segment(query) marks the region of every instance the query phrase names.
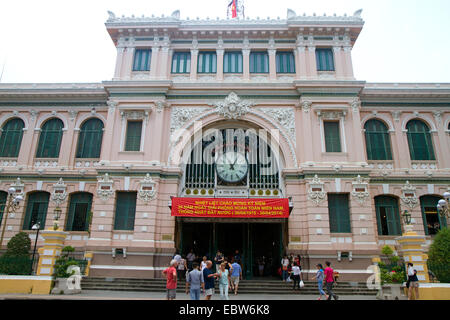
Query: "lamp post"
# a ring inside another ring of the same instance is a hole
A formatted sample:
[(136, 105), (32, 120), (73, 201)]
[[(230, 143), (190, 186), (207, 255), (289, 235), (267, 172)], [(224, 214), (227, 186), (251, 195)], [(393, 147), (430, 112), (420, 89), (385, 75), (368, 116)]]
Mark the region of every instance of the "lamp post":
[(3, 218), (3, 226), (1, 235), (0, 240), (0, 249), (2, 246), (3, 240), (7, 222), (8, 215), (12, 212), (15, 212), (19, 206), (20, 202), (24, 198), (20, 195), (16, 195), (16, 190), (13, 186), (8, 189), (8, 194), (6, 206)]
[(409, 232), (413, 230), (413, 227), (411, 223), (412, 219), (411, 220), (411, 215), (408, 210), (404, 210), (403, 215), (402, 214), (405, 224), (405, 228), (406, 232)]
[(445, 192), (443, 196), (444, 196), (444, 199), (439, 200), (438, 204), (437, 205), (437, 209), (439, 214), (442, 218), (446, 218), (448, 219), (450, 215), (450, 192)]
[(37, 223), (32, 226), (32, 230), (37, 230), (37, 232), (34, 247), (32, 258), (31, 265), (31, 271), (33, 272), (34, 261), (36, 249), (38, 239), (39, 235), (40, 227), (40, 222), (38, 221)]
[(59, 226), (59, 219), (61, 215), (62, 211), (60, 207), (59, 206), (55, 208), (53, 214), (54, 212), (54, 230), (58, 230)]

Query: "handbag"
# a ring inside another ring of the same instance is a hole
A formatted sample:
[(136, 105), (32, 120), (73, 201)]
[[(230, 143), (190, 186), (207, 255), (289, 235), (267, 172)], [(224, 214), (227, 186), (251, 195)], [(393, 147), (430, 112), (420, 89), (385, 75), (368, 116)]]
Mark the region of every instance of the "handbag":
[(305, 286), (303, 281), (301, 280), (300, 279), (299, 287), (302, 288)]

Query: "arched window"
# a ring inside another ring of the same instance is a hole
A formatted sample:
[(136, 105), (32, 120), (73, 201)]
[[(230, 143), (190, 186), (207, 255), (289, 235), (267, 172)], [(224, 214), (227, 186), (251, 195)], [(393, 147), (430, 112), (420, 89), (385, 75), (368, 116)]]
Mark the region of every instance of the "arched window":
[(25, 218), (24, 219), (23, 230), (31, 230), (33, 225), (39, 221), (40, 223), (41, 229), (44, 229), (46, 218), (49, 200), (49, 193), (45, 192), (37, 192), (29, 194), (27, 203), (26, 208)]
[(375, 197), (375, 203), (377, 218), (378, 234), (387, 236), (396, 235), (401, 235), (401, 224), (398, 204), (398, 200), (394, 197), (384, 196)]
[(429, 127), (422, 121), (418, 120), (410, 120), (405, 128), (409, 131), (407, 134), (411, 160), (435, 160), (435, 156)]
[(365, 128), (366, 148), (367, 152), (368, 160), (392, 160), (390, 137), (386, 125), (381, 121), (374, 119), (366, 122), (364, 128)]
[(420, 198), (420, 200), (424, 225), (425, 233), (427, 235), (432, 235), (436, 234), (441, 229), (447, 226), (447, 223), (445, 217), (441, 217), (437, 211), (437, 207), (438, 201), (442, 199), (442, 198), (436, 196), (432, 196), (428, 195), (429, 196), (424, 196)]
[(62, 138), (62, 130), (64, 126), (63, 122), (60, 119), (54, 118), (49, 120), (43, 125), (39, 139), (37, 152), (36, 157), (39, 158), (59, 158), (60, 147)]
[(0, 191), (0, 226), (2, 221), (7, 199), (8, 194), (6, 193), (8, 192)]
[(14, 157), (12, 158), (18, 157), (19, 152), (23, 135), (24, 122), (20, 118), (15, 118), (6, 122), (2, 129), (0, 141), (0, 157)]
[(103, 122), (97, 118), (93, 118), (86, 121), (81, 127), (78, 141), (76, 157), (79, 158), (99, 158), (101, 149), (103, 133)]
[(70, 196), (70, 201), (66, 226), (66, 231), (88, 231), (89, 223), (89, 213), (91, 209), (93, 195), (90, 193), (81, 192), (83, 193), (75, 193)]

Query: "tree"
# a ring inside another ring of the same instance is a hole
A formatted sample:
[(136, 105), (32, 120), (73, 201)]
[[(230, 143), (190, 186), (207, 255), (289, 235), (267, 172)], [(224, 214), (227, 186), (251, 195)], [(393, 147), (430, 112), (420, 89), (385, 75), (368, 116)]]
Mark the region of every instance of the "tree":
[(29, 258), (31, 247), (31, 240), (28, 235), (28, 234), (24, 232), (21, 232), (17, 234), (12, 238), (11, 238), (7, 245), (7, 250), (5, 254), (5, 256), (28, 256)]
[(448, 228), (444, 228), (439, 231), (429, 249), (428, 255), (429, 257), (428, 261), (428, 265), (429, 269), (433, 272), (440, 282), (446, 283), (450, 283), (450, 270), (449, 266), (450, 262), (450, 231)]

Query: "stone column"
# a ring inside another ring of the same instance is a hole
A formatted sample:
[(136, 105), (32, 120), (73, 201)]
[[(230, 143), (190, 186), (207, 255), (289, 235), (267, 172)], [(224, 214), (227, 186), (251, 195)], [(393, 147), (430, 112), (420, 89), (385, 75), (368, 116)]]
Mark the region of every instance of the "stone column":
[(268, 50), (269, 58), (269, 79), (272, 80), (276, 80), (277, 76), (276, 71), (276, 49), (270, 49)]
[[(161, 60), (159, 64), (160, 66), (158, 77), (158, 78), (163, 79), (168, 79), (168, 72), (169, 52), (169, 47), (162, 47), (160, 56), (160, 60)], [(153, 61), (153, 57), (152, 55), (152, 59)]]
[(192, 49), (191, 52), (191, 62), (190, 79), (193, 80), (197, 80), (197, 70), (198, 56), (198, 52), (200, 52), (196, 49)]
[(306, 47), (303, 45), (299, 45), (301, 46), (298, 46), (295, 52), (296, 54), (297, 65), (296, 70), (296, 78), (298, 79), (302, 79), (302, 80), (307, 78), (307, 66), (306, 51)]
[(133, 67), (133, 63), (135, 48), (133, 47), (127, 47), (126, 51), (126, 55), (124, 59), (125, 69), (122, 73), (121, 78), (128, 79), (128, 80), (131, 79), (131, 75)]
[(151, 59), (150, 74), (150, 78), (153, 79), (157, 78), (158, 65), (159, 61), (158, 62), (159, 47), (157, 46), (153, 46), (151, 51), (152, 53)]
[(249, 81), (250, 79), (250, 58), (249, 60), (250, 54), (250, 49), (244, 49), (242, 50), (243, 58), (243, 80), (245, 81)]
[(344, 78), (344, 69), (342, 57), (342, 49), (340, 46), (337, 46), (333, 47), (334, 56), (335, 70), (336, 77), (337, 79), (341, 79)]
[(316, 48), (317, 47), (309, 45), (311, 46), (308, 46), (308, 57), (307, 61), (308, 69), (308, 77), (310, 78), (315, 79), (318, 77), (317, 68), (316, 58), (316, 54), (315, 52)]
[(224, 50), (222, 49), (218, 49), (216, 50), (217, 62), (217, 67), (216, 78), (218, 81), (222, 81), (224, 78), (223, 62), (224, 54)]
[[(35, 128), (38, 115), (40, 111), (33, 110), (29, 110), (30, 115), (27, 130), (24, 128), (22, 141), (17, 161), (19, 166), (23, 166), (32, 165), (34, 157), (36, 150), (30, 150), (30, 146), (32, 146), (35, 133)], [(33, 144), (36, 145), (38, 144)]]
[(355, 98), (351, 103), (352, 113), (353, 138), (353, 143), (351, 147), (351, 153), (354, 161), (359, 162), (363, 162), (367, 163), (367, 158), (366, 151), (364, 147), (364, 137), (363, 128), (361, 127), (360, 106), (360, 102), (359, 98)]
[(427, 264), (428, 256), (423, 248), (426, 243), (426, 237), (418, 235), (417, 232), (412, 231), (414, 226), (408, 225), (405, 227), (406, 231), (402, 236), (395, 239), (398, 243), (401, 248), (397, 251), (403, 255), (404, 260), (406, 264), (410, 262), (414, 264), (413, 268), (417, 270), (417, 275), (419, 282), (424, 283), (429, 283), (428, 269)]
[(117, 50), (116, 64), (114, 76), (113, 80), (117, 80), (121, 79), (122, 73), (123, 60), (124, 60), (125, 47), (121, 45), (118, 45)]
[(345, 68), (344, 77), (347, 79), (354, 79), (354, 76), (352, 62), (351, 53), (352, 47), (350, 46), (345, 46), (344, 49), (343, 56), (345, 64)]
[(56, 230), (46, 230), (41, 233), (41, 235), (44, 239), (44, 246), (38, 249), (39, 255), (39, 259), (38, 266), (36, 274), (43, 276), (52, 276), (54, 272), (54, 266), (56, 261), (59, 257), (64, 246), (65, 239), (69, 233), (60, 229)]
[[(313, 102), (301, 99), (300, 103), (300, 107), (302, 111), (303, 111), (301, 115), (302, 123), (301, 127), (302, 129), (302, 137), (306, 137), (310, 135), (312, 131), (312, 127), (311, 127), (313, 119), (312, 118), (312, 112), (311, 108)], [(298, 141), (304, 141), (304, 147), (302, 151), (303, 155), (302, 156), (304, 162), (313, 162), (314, 160), (313, 144), (312, 139), (298, 139)]]

